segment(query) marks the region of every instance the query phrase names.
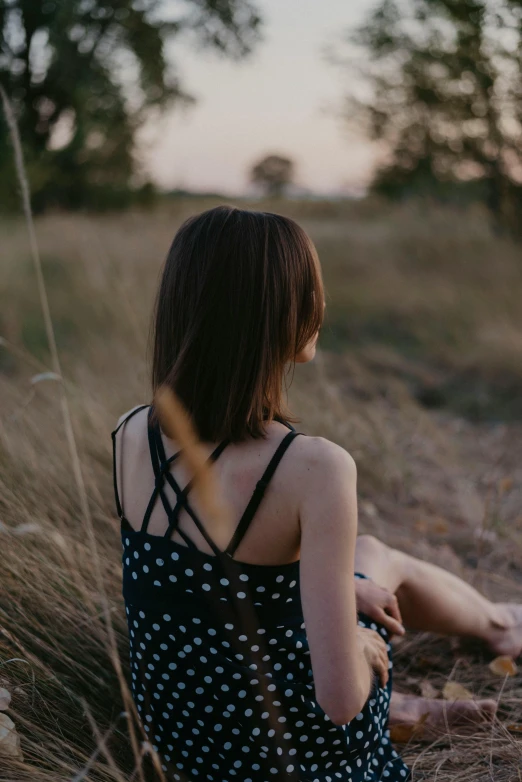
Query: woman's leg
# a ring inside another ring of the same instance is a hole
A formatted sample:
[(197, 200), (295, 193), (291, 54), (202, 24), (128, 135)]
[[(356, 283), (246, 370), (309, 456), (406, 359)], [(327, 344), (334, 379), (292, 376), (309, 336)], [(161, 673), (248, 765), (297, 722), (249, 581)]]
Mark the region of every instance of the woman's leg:
[(495, 653), (516, 657), (522, 652), (522, 606), (515, 604), (497, 604), (491, 602), (463, 580), (441, 568), (391, 548), (372, 536), (362, 534), (357, 541), (355, 564), (357, 569), (396, 595), (405, 627), (413, 630), (434, 632), (440, 634), (476, 637), (485, 641)]
[[(484, 638), (491, 646), (509, 638), (507, 627), (516, 624), (506, 607), (492, 603), (459, 578), (437, 567), (390, 548), (372, 536), (364, 535), (357, 539), (355, 564), (356, 570), (368, 576), (397, 596), (404, 624), (409, 629), (434, 632), (449, 635), (464, 635)], [(492, 699), (447, 701), (400, 693), (393, 689), (390, 707), (390, 725), (398, 724), (423, 725), (418, 737), (429, 739), (449, 729), (472, 730), (478, 725), (490, 722), (496, 713), (497, 703)], [(522, 644), (522, 623), (520, 629), (520, 644)]]

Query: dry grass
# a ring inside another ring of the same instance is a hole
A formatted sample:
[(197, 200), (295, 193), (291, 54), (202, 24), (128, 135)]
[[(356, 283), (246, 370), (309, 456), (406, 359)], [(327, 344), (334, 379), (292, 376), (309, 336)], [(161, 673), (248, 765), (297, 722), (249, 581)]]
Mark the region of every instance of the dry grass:
[[(453, 215), (435, 211), (425, 216), (406, 208), (384, 211), (378, 204), (281, 206), (300, 217), (316, 241), (323, 260), (331, 314), (324, 336), (325, 350), (313, 365), (297, 368), (290, 395), (305, 431), (335, 439), (350, 450), (359, 464), (362, 530), (464, 575), (493, 598), (522, 599), (522, 426), (518, 423), (522, 337), (520, 248), (491, 235), (481, 214)], [(117, 674), (108, 655), (104, 610), (63, 428), (59, 388), (53, 379), (30, 380), (49, 368), (44, 327), (23, 222), (1, 224), (0, 335), (10, 343), (0, 350), (0, 527), (2, 590), (0, 597), (0, 684), (13, 692), (10, 714), (22, 738), (24, 762), (1, 760), (0, 777), (3, 782), (136, 779)], [(120, 591), (120, 544), (112, 497), (109, 433), (121, 412), (149, 398), (145, 355), (150, 307), (161, 262), (180, 220), (205, 205), (185, 202), (166, 204), (156, 212), (101, 217), (52, 215), (38, 221), (37, 232), (66, 386), (116, 642), (124, 665), (127, 658), (126, 630)], [(505, 682), (490, 672), (483, 652), (427, 636), (410, 637), (397, 648), (397, 680), (404, 690), (417, 693), (427, 678), (439, 692), (451, 676), (476, 695), (500, 698), (499, 720), (485, 737), (445, 737), (430, 747), (408, 746), (404, 753), (414, 768), (414, 780), (512, 782), (521, 778), (522, 735), (505, 727), (522, 720), (522, 684), (519, 676)], [(480, 419), (493, 411), (499, 420), (495, 425)], [(444, 404), (427, 409), (418, 398)], [(107, 733), (107, 752), (98, 739)]]

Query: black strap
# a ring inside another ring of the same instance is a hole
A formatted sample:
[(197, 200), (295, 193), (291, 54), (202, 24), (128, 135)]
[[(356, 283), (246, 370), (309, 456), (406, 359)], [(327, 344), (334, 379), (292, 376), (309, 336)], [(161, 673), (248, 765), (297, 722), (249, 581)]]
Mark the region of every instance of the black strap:
[[(188, 495), (194, 484), (194, 479), (191, 479), (183, 489), (181, 489), (171, 474), (167, 472), (166, 477), (170, 485), (176, 493), (177, 502), (170, 519), (169, 526), (165, 534), (165, 538), (170, 538), (176, 528), (181, 536), (185, 535), (178, 525), (179, 513), (183, 507), (191, 517), (200, 531), (210, 544), (210, 540), (202, 524), (192, 510), (188, 502)], [(210, 461), (215, 462), (219, 457), (228, 444), (228, 441), (222, 441), (216, 448), (209, 457)]]
[(141, 405), (131, 411), (127, 417), (119, 423), (115, 430), (111, 432), (113, 456), (113, 482), (115, 501), (118, 517), (122, 520), (125, 518), (119, 496), (118, 488), (117, 475), (116, 448), (116, 436), (120, 429), (136, 414), (150, 405)]
[(233, 557), (236, 550), (244, 536), (258, 509), (265, 494), (267, 488), (280, 462), (291, 443), (301, 433), (291, 430), (283, 439), (272, 457), (262, 477), (256, 486), (249, 502), (237, 526), (233, 536), (229, 544), (225, 550), (226, 555)]
[[(153, 411), (151, 406), (148, 414), (147, 427), (147, 431), (149, 447), (152, 465), (155, 478), (155, 485), (144, 515), (141, 527), (141, 532), (146, 532), (149, 524), (150, 518), (158, 496), (161, 500), (166, 513), (169, 520), (175, 510), (171, 506), (164, 490), (166, 476), (171, 464), (179, 457), (179, 451), (167, 460), (162, 444), (161, 445), (161, 453), (158, 453), (158, 444), (155, 436), (154, 427), (152, 423), (152, 415)], [(192, 548), (196, 548), (196, 546), (180, 532), (181, 535)]]
[[(142, 526), (142, 531), (146, 531), (151, 514), (158, 495), (162, 500), (169, 521), (167, 530), (164, 536), (170, 538), (175, 529), (190, 547), (197, 548), (197, 546), (185, 532), (179, 528), (179, 512), (184, 508), (216, 555), (222, 553), (205, 530), (203, 525), (188, 503), (188, 495), (194, 483), (194, 478), (182, 489), (169, 470), (171, 463), (179, 456), (179, 452), (167, 459), (161, 435), (161, 431), (158, 420), (152, 421), (152, 408), (148, 417), (148, 435), (152, 464), (156, 480), (155, 488), (149, 502)], [(163, 490), (165, 479), (176, 493), (176, 504), (172, 509)], [(220, 443), (209, 456), (209, 461), (216, 461), (227, 446), (231, 441), (227, 439)]]

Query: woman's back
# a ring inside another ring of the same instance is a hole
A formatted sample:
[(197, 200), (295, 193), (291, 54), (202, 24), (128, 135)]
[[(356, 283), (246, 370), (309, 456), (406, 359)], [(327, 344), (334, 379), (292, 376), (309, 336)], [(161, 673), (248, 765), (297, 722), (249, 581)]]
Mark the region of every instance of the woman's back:
[[(285, 564), (299, 559), (300, 535), (298, 510), (299, 490), (305, 476), (306, 467), (303, 461), (303, 452), (308, 444), (303, 437), (292, 445), (292, 459), (281, 459), (245, 536), (235, 551), (235, 558), (252, 564), (263, 565)], [(274, 420), (267, 428), (267, 437), (236, 443), (227, 443), (222, 455), (215, 460), (214, 468), (222, 499), (227, 510), (228, 524), (213, 530), (205, 520), (209, 532), (220, 549), (224, 550), (232, 538), (238, 524), (266, 467), (289, 431), (288, 426)], [(133, 414), (117, 436), (122, 445), (118, 461), (118, 480), (119, 492), (128, 522), (136, 530), (140, 529), (154, 485), (155, 479), (148, 438), (147, 424), (148, 406)], [(202, 552), (212, 554), (212, 549), (183, 507), (179, 514), (179, 528), (188, 535)], [(168, 526), (167, 517), (162, 502), (158, 501), (153, 507), (147, 529), (153, 535), (165, 535)], [(183, 462), (177, 460), (170, 466), (170, 472), (180, 486), (186, 486), (191, 476)], [(176, 444), (158, 431), (167, 459), (177, 452)], [(198, 517), (204, 519), (196, 492), (190, 494), (190, 503)], [(172, 487), (166, 481), (164, 491), (170, 504), (175, 504), (176, 496)], [(204, 446), (208, 456), (217, 447), (216, 443)], [(173, 540), (183, 543), (183, 539), (177, 531), (172, 534)]]
[(220, 544), (198, 516), (197, 497), (182, 491), (189, 479), (147, 408), (136, 411), (115, 438), (118, 454), (115, 473), (121, 497), (118, 506), (122, 520), (124, 591), (131, 642), (132, 690), (142, 721), (170, 779), (247, 780), (260, 781), (279, 777), (298, 780), (349, 780), (404, 779), (407, 771), (384, 735), (390, 689), (374, 686), (369, 700), (350, 726), (333, 724), (317, 701), (301, 599), (299, 550), (300, 542), (299, 496), (311, 465), (310, 454), (314, 444), (278, 423), (270, 424), (266, 440), (219, 445), (213, 455), (223, 496), (240, 526), (219, 531)]

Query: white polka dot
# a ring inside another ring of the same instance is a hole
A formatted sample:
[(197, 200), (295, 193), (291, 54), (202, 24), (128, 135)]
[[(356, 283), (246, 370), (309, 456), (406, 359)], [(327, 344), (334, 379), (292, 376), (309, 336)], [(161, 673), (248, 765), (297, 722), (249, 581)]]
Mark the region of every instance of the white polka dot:
[(193, 572), (190, 568), (186, 568), (188, 569), (185, 569), (185, 574), (188, 576), (193, 576)]

